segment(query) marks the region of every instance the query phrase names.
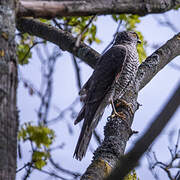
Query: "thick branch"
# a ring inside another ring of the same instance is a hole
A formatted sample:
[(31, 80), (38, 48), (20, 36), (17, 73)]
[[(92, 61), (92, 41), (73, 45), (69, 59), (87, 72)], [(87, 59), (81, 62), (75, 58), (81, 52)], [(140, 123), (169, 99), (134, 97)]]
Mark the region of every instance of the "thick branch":
[(99, 15), (104, 14), (102, 15), (109, 14), (119, 14), (126, 13), (137, 14), (142, 16), (147, 14), (156, 13), (160, 13), (165, 12), (176, 7), (176, 6), (180, 5), (180, 1), (178, 0), (168, 0), (164, 1), (160, 0), (150, 0), (152, 1), (146, 0), (142, 1), (142, 0), (102, 0), (80, 0), (76, 1), (70, 0), (65, 1), (20, 1), (18, 7), (17, 15), (23, 17), (27, 16), (47, 18), (52, 18), (64, 16), (75, 16), (94, 15), (98, 14)]
[(180, 55), (180, 33), (179, 33), (169, 40), (162, 46), (157, 50), (142, 63), (139, 68), (136, 80), (136, 86), (140, 86), (138, 88), (139, 90), (143, 88), (160, 70), (164, 68), (165, 64), (166, 65), (172, 60), (179, 55)]
[(95, 65), (97, 61), (100, 56), (99, 53), (94, 50), (90, 47), (88, 46), (84, 43), (80, 43), (78, 48), (75, 46), (76, 40), (70, 33), (56, 28), (40, 22), (39, 21), (28, 18), (17, 19), (17, 26), (18, 30), (22, 32), (26, 32), (32, 35), (34, 35), (51, 42), (57, 45), (63, 50), (65, 50), (71, 53), (84, 61), (93, 68)]
[(147, 130), (145, 134), (138, 140), (130, 152), (124, 157), (119, 161), (119, 165), (117, 167), (113, 172), (107, 179), (108, 180), (116, 180), (123, 179), (125, 176), (127, 174), (137, 165), (138, 161), (152, 143), (155, 139), (160, 134), (167, 124), (173, 115), (176, 111), (180, 104), (180, 84), (179, 82), (178, 86), (173, 95), (164, 108), (158, 115), (151, 125)]

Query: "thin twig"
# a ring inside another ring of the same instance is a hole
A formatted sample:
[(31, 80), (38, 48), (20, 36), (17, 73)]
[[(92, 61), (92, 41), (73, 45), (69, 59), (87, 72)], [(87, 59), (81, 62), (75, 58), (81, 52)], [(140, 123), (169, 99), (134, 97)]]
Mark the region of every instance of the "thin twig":
[(69, 170), (62, 168), (59, 164), (55, 163), (53, 159), (51, 158), (49, 159), (51, 164), (58, 170), (66, 174), (73, 176), (75, 178), (82, 176), (81, 175), (81, 174), (77, 172), (73, 172)]
[(113, 39), (106, 47), (102, 52), (103, 55), (107, 50), (108, 48), (109, 50), (109, 47), (113, 44), (117, 34), (119, 31), (120, 27), (122, 23), (122, 20), (120, 20), (116, 29), (116, 31), (113, 36)]
[(97, 131), (96, 129), (93, 133), (94, 136), (96, 140), (99, 145), (101, 144), (101, 140), (100, 136)]
[(49, 172), (45, 170), (36, 168), (37, 167), (33, 166), (31, 167), (41, 172), (49, 175), (55, 177), (59, 179), (66, 180), (67, 180), (67, 179), (54, 173), (55, 172)]
[(20, 172), (22, 170), (28, 166), (33, 165), (29, 162), (27, 163), (23, 166), (23, 167), (18, 169), (17, 171), (16, 169), (16, 173)]
[(72, 54), (72, 58), (74, 65), (76, 73), (77, 81), (78, 87), (80, 91), (81, 88), (81, 79), (80, 72), (80, 68), (78, 64), (75, 56), (73, 55)]
[(77, 41), (76, 39), (75, 47), (78, 48), (80, 44), (80, 42), (84, 33), (86, 32), (89, 26), (93, 21), (96, 17), (96, 15), (92, 16), (88, 23), (84, 28), (82, 32), (77, 36)]
[(153, 16), (156, 21), (162, 26), (168, 27), (170, 29), (174, 32), (177, 33), (178, 31), (178, 29), (173, 25), (175, 24), (172, 24), (167, 15), (164, 14), (163, 16), (165, 20), (166, 21), (163, 21), (156, 16)]
[(170, 29), (176, 33), (179, 32), (178, 27), (177, 29), (173, 23), (172, 23), (167, 14), (162, 14), (164, 18), (166, 21), (165, 20), (164, 25), (170, 28), (172, 28)]
[[(58, 51), (57, 53), (55, 48), (51, 56), (50, 55), (46, 61), (44, 61), (41, 57), (42, 66), (42, 70), (43, 72), (42, 77), (42, 81), (45, 81), (42, 83), (44, 86), (44, 88), (42, 88), (41, 92), (43, 92), (42, 96), (41, 97), (41, 103), (39, 107), (39, 109), (37, 113), (38, 114), (38, 118), (39, 124), (44, 123), (42, 124), (47, 124), (47, 121), (50, 105), (52, 93), (52, 80), (53, 78), (54, 68), (57, 58), (62, 54)], [(40, 50), (38, 53), (40, 57)], [(47, 54), (48, 56), (48, 52), (46, 52)]]
[(53, 19), (54, 24), (60, 29), (63, 30), (61, 26), (60, 27), (60, 23), (58, 23), (56, 19)]
[[(23, 180), (24, 180), (28, 179), (33, 170), (32, 166), (32, 162), (29, 162), (29, 165), (24, 168), (26, 169), (26, 174), (24, 175)], [(27, 170), (26, 168), (27, 167)]]
[(72, 111), (72, 107), (73, 107), (79, 102), (79, 98), (76, 98), (70, 105), (63, 110), (61, 111), (60, 112), (55, 118), (53, 118), (47, 122), (48, 125), (56, 122), (64, 117), (65, 112), (70, 111)]
[(33, 44), (28, 50), (24, 56), (20, 61), (21, 62), (23, 62), (28, 55), (32, 49), (33, 48), (37, 45), (40, 44), (44, 43), (46, 41), (42, 41), (40, 42), (34, 42)]
[[(177, 165), (174, 164), (175, 161), (179, 161), (180, 157), (179, 157), (178, 153), (180, 153), (178, 150), (179, 146), (178, 146), (180, 138), (180, 131), (179, 129), (176, 143), (174, 147), (175, 148), (172, 148), (168, 147), (169, 151), (171, 155), (171, 158), (169, 162), (167, 163), (160, 162), (157, 158), (154, 152), (153, 151), (153, 156), (155, 160), (155, 164), (153, 161), (152, 163), (152, 158), (149, 151), (149, 155), (149, 161), (148, 159), (149, 164), (151, 167), (151, 169), (150, 169), (153, 175), (155, 175), (157, 178), (157, 174), (154, 172), (154, 168), (157, 167), (161, 168), (162, 169), (166, 172), (168, 177), (170, 178), (168, 179), (178, 180), (179, 175), (180, 171), (180, 167), (179, 164)], [(175, 171), (173, 170), (173, 174), (172, 174), (171, 173), (171, 169), (172, 169), (176, 169), (176, 171), (179, 170), (174, 177), (173, 176), (174, 173), (175, 175)], [(173, 141), (169, 141), (170, 143)]]
[(174, 180), (174, 178), (172, 176), (170, 171), (168, 171), (170, 170), (164, 167), (160, 166), (160, 168), (164, 170), (167, 174), (170, 180)]
[(177, 140), (175, 147), (175, 153), (177, 153), (179, 145), (180, 139), (180, 130), (179, 128)]

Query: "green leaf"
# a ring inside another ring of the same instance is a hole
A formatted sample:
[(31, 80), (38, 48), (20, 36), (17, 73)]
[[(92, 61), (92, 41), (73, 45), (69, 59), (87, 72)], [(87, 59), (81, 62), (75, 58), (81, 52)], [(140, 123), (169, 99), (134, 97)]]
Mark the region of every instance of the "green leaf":
[(95, 42), (98, 44), (102, 43), (101, 42), (101, 40), (97, 38), (95, 38)]
[(146, 53), (145, 49), (147, 45), (147, 42), (145, 41), (143, 36), (141, 32), (137, 31), (135, 31), (138, 35), (140, 40), (141, 40), (142, 43), (140, 44), (138, 44), (137, 49), (139, 57), (140, 64), (141, 62), (142, 64), (143, 60), (145, 60), (147, 56)]
[(114, 14), (113, 13), (112, 17), (117, 23), (118, 20), (118, 16)]
[(17, 52), (18, 60), (19, 64), (23, 65), (28, 63), (29, 62), (29, 58), (33, 57), (32, 56), (32, 53), (30, 52), (30, 48), (33, 44), (34, 40), (34, 36), (31, 36), (27, 33), (25, 33), (21, 35), (18, 43), (17, 44)]
[(50, 156), (48, 152), (38, 151), (34, 151), (32, 155), (32, 160), (36, 168), (41, 169), (47, 164), (47, 160), (48, 160)]
[(138, 178), (136, 173), (135, 170), (133, 170), (123, 179), (126, 180), (139, 180), (139, 178)]
[(174, 10), (178, 10), (180, 7), (180, 5), (177, 5), (174, 9)]
[[(84, 16), (80, 17), (76, 16), (77, 17), (64, 17), (60, 20), (63, 22), (61, 23), (66, 25), (66, 29), (72, 33), (73, 35), (77, 36), (82, 33), (83, 33), (82, 36), (81, 41), (84, 41), (90, 43), (88, 44), (96, 43), (100, 43), (101, 41), (97, 38), (96, 33), (97, 35), (97, 28), (95, 24), (93, 24), (93, 22), (97, 20), (97, 18), (94, 18), (92, 23), (91, 24), (89, 24), (90, 19), (91, 21), (92, 16), (88, 16), (82, 17)], [(89, 25), (87, 28), (88, 23)]]
[(49, 149), (51, 144), (53, 143), (55, 136), (54, 131), (51, 129), (45, 126), (40, 125), (38, 126), (34, 126), (29, 122), (30, 123), (26, 123), (23, 125), (21, 127), (18, 134), (18, 140), (28, 141), (32, 144), (33, 144), (34, 149), (32, 155), (32, 159), (33, 163), (36, 168), (41, 169), (47, 164), (47, 161), (50, 157)]
[(124, 23), (125, 28), (130, 31), (130, 30), (134, 30), (135, 29), (137, 24), (140, 23), (140, 20), (138, 15), (126, 14), (123, 14), (119, 15), (112, 15), (113, 20), (115, 20), (117, 22), (119, 20), (123, 21)]
[(39, 18), (39, 21), (46, 24), (50, 25), (51, 24), (50, 20), (45, 19), (41, 18)]
[(22, 139), (24, 141), (30, 140), (36, 144), (37, 148), (42, 148), (44, 145), (48, 149), (53, 142), (55, 137), (55, 134), (53, 130), (48, 128), (49, 127), (43, 126), (34, 126), (30, 124), (32, 123), (27, 123), (23, 126), (22, 126), (18, 134), (18, 138), (19, 140)]
[(28, 64), (29, 61), (27, 60), (32, 57), (32, 54), (29, 50), (30, 48), (28, 44), (18, 44), (17, 47), (17, 52), (18, 60), (19, 64), (24, 65), (24, 64)]
[(141, 32), (140, 32), (136, 30), (137, 24), (141, 22), (138, 15), (126, 14), (122, 14), (120, 15), (112, 15), (112, 17), (116, 22), (120, 20), (124, 23), (121, 24), (123, 24), (126, 29), (126, 30), (131, 31), (135, 31), (138, 35), (140, 39), (143, 42), (140, 44), (138, 44), (137, 49), (139, 56), (139, 60), (141, 64), (142, 62), (146, 57), (146, 52), (145, 50), (147, 43), (144, 39), (144, 38)]

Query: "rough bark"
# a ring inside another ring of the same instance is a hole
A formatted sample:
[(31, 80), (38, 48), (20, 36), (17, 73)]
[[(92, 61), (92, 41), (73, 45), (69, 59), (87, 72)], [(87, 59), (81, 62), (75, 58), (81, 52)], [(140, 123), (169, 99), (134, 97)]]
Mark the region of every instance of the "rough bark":
[(152, 1), (146, 0), (133, 0), (135, 1), (129, 0), (82, 0), (75, 1), (71, 0), (67, 0), (65, 1), (49, 1), (51, 2), (45, 1), (20, 1), (18, 7), (18, 16), (25, 17), (29, 16), (47, 18), (51, 18), (65, 16), (75, 16), (94, 15), (99, 14), (97, 15), (114, 14), (119, 14), (126, 13), (137, 14), (142, 16), (147, 14), (156, 13), (162, 13), (174, 8), (180, 5), (180, 1), (178, 0), (150, 0)]
[[(145, 62), (143, 62), (139, 68), (138, 75), (137, 73), (136, 83), (135, 81), (136, 86), (140, 86), (138, 88), (140, 91), (153, 77), (171, 61), (176, 57), (180, 55), (180, 33), (177, 33), (174, 37), (169, 40), (162, 46), (158, 49), (150, 56), (147, 58)], [(158, 54), (158, 62), (157, 62), (156, 57)], [(156, 65), (156, 61), (157, 63)]]
[(0, 156), (1, 154), (0, 163), (0, 179), (7, 180), (14, 180), (16, 172), (16, 159), (17, 139), (18, 117), (16, 105), (16, 98), (17, 78), (17, 74), (16, 51), (14, 38), (15, 32), (15, 0), (1, 0), (0, 3)]
[(173, 95), (165, 106), (163, 110), (159, 113), (157, 117), (146, 131), (146, 133), (139, 139), (131, 150), (130, 152), (129, 152), (123, 157), (118, 161), (117, 166), (107, 179), (108, 180), (116, 180), (123, 179), (125, 176), (127, 174), (137, 165), (139, 160), (152, 143), (155, 140), (165, 127), (173, 115), (176, 111), (180, 104), (180, 83), (179, 83)]

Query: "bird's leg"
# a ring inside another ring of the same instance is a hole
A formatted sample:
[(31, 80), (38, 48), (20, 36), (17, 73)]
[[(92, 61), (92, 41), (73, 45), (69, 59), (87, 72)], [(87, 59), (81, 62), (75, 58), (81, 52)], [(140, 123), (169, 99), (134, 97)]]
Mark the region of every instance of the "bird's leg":
[(111, 98), (111, 103), (113, 111), (113, 114), (111, 116), (113, 119), (116, 115), (117, 116), (124, 120), (126, 119), (126, 115), (125, 117), (124, 113), (120, 112), (117, 112), (113, 101)]
[(127, 103), (125, 100), (121, 99), (119, 99), (117, 105), (116, 103), (116, 107), (117, 107), (121, 104), (127, 107), (128, 107), (129, 110), (132, 116), (134, 113), (133, 108), (131, 103)]

